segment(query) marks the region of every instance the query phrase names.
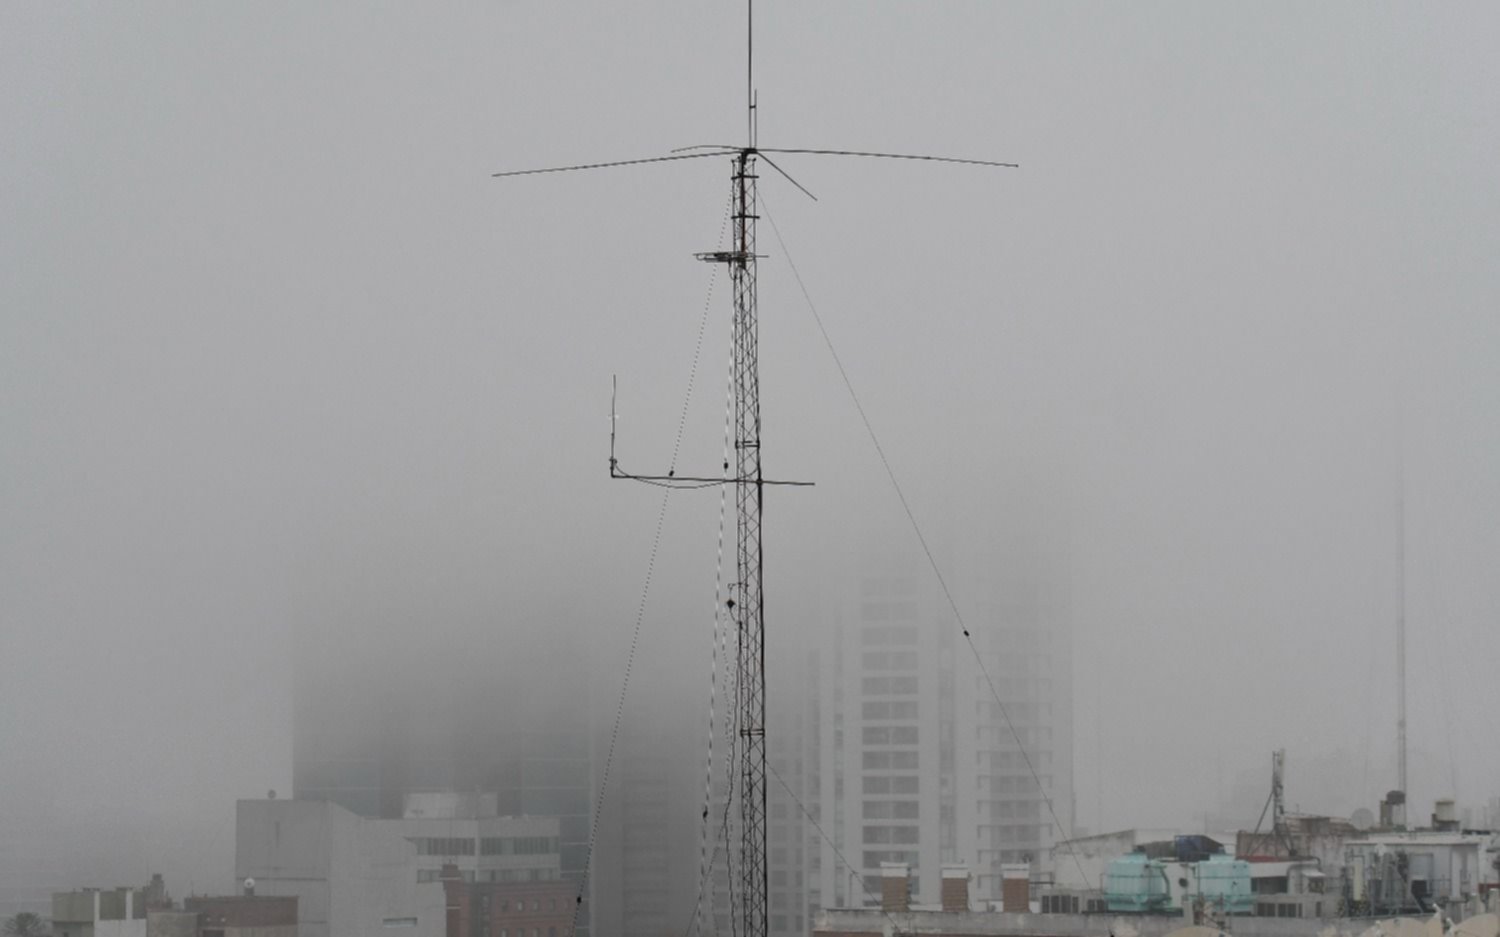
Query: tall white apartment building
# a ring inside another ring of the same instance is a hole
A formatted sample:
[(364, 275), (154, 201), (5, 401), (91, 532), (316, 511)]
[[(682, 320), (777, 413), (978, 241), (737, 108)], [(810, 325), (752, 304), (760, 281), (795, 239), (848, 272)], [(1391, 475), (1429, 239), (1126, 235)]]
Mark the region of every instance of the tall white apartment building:
[(1047, 873), (1051, 844), (1068, 836), (1072, 825), (1071, 660), (1065, 594), (1041, 550), (1005, 550), (991, 544), (963, 555), (945, 571), (973, 637), (977, 660), (921, 554), (865, 557), (822, 654), (815, 703), (819, 757), (809, 776), (818, 779), (821, 824), (830, 842), (819, 836), (820, 853), (808, 870), (821, 900), (828, 907), (854, 907), (879, 902), (881, 862), (903, 862), (910, 867), (913, 902), (938, 904), (943, 864), (965, 863), (973, 877), (970, 893), (976, 903), (1001, 899), (1001, 864), (1031, 862), (1034, 872)]

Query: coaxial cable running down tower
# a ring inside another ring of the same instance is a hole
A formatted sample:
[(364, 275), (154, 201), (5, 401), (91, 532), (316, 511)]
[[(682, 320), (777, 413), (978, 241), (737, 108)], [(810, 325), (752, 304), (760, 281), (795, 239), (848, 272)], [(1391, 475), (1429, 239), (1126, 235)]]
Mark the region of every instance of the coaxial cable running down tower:
[(973, 159), (849, 150), (759, 147), (756, 137), (756, 98), (753, 81), (753, 5), (747, 2), (747, 142), (744, 146), (720, 145), (692, 147), (662, 156), (493, 173), (498, 177), (590, 170), (662, 162), (729, 157), (732, 167), (731, 248), (698, 254), (699, 259), (729, 267), (733, 288), (731, 375), (734, 453), (723, 474), (683, 475), (676, 474), (638, 475), (622, 471), (615, 456), (611, 434), (610, 477), (681, 488), (733, 485), (736, 516), (736, 575), (727, 604), (736, 635), (734, 710), (738, 737), (732, 774), (738, 781), (740, 857), (733, 871), (734, 933), (740, 937), (766, 937), (768, 930), (766, 678), (765, 618), (763, 603), (762, 522), (765, 487), (779, 485), (804, 485), (808, 482), (768, 480), (762, 477), (756, 245), (758, 162), (763, 161), (804, 194), (813, 195), (772, 160), (769, 154), (863, 157), (1016, 168), (1016, 164)]

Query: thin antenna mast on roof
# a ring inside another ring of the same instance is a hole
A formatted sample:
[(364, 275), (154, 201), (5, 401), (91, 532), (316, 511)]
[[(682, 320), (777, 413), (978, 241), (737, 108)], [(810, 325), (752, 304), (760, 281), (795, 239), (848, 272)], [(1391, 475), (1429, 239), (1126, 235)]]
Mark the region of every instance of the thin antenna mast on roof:
[(756, 142), (755, 124), (756, 98), (753, 80), (753, 0), (747, 0), (747, 147), (754, 147)]
[(1402, 792), (1401, 823), (1403, 827), (1409, 823), (1408, 814), (1412, 800), (1408, 786), (1407, 703), (1407, 685), (1406, 662), (1407, 650), (1406, 627), (1406, 526), (1404, 440), (1398, 436), (1396, 506), (1396, 547), (1397, 579), (1396, 613), (1397, 715), (1397, 788)]
[(499, 177), (575, 171), (722, 156), (731, 157), (733, 243), (730, 250), (698, 253), (699, 260), (728, 265), (733, 283), (732, 348), (733, 474), (691, 476), (630, 474), (618, 468), (611, 422), (610, 477), (684, 488), (716, 484), (733, 485), (736, 511), (736, 577), (727, 606), (736, 630), (736, 708), (738, 739), (735, 770), (739, 781), (740, 861), (735, 873), (738, 883), (735, 933), (747, 937), (767, 937), (768, 923), (766, 690), (762, 558), (762, 519), (765, 486), (808, 484), (767, 480), (762, 475), (756, 255), (757, 159), (762, 159), (803, 193), (813, 195), (765, 154), (845, 156), (1015, 168), (1017, 164), (984, 160), (867, 151), (809, 148), (761, 148), (757, 138), (757, 100), (753, 80), (753, 0), (747, 0), (747, 141), (744, 146), (718, 145), (696, 146), (661, 156), (492, 173)]

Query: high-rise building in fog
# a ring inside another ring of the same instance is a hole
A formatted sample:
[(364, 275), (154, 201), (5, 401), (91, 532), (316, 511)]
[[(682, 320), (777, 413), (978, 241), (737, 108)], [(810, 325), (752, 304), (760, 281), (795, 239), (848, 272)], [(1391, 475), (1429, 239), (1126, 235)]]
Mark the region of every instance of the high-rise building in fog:
[(695, 746), (701, 715), (685, 707), (669, 708), (653, 698), (653, 688), (643, 684), (633, 689), (632, 712), (651, 712), (650, 720), (626, 718), (622, 724), (601, 816), (601, 830), (595, 853), (593, 894), (599, 902), (595, 910), (596, 933), (604, 937), (651, 937), (681, 933), (691, 922), (697, 897), (703, 777)]
[(820, 842), (820, 858), (809, 871), (826, 906), (857, 906), (879, 899), (881, 862), (909, 864), (914, 901), (938, 903), (942, 864), (964, 863), (973, 875), (971, 893), (976, 901), (1001, 899), (1001, 864), (1027, 862), (1044, 869), (1053, 843), (1067, 836), (1072, 824), (1071, 660), (1065, 594), (1038, 551), (1002, 551), (992, 546), (951, 563), (949, 582), (961, 600), (979, 658), (971, 651), (929, 569), (919, 557), (869, 559), (834, 626), (822, 664), (816, 702), (821, 822), (832, 843)]
[[(587, 662), (560, 649), (542, 658), (525, 678), (501, 679), (483, 662), (443, 648), (420, 656), (399, 649), (367, 647), (339, 650), (339, 668), (330, 667), (328, 654), (309, 653), (298, 668), (294, 704), (293, 793), (297, 800), (328, 800), (366, 818), (400, 818), (411, 794), (439, 791), (492, 794), (501, 816), (557, 817), (562, 879), (584, 881), (595, 788), (595, 730), (587, 679), (559, 679), (560, 674), (581, 674)], [(580, 909), (579, 935), (588, 935), (593, 888)]]

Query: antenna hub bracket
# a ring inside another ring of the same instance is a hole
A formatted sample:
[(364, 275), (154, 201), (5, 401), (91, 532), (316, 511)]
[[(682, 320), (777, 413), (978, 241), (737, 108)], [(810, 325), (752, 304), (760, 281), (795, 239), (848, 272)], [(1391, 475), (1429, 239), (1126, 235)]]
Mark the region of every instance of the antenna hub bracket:
[(695, 257), (702, 261), (712, 263), (739, 264), (743, 265), (749, 260), (758, 256), (745, 251), (728, 250), (730, 251), (715, 251), (695, 253)]

